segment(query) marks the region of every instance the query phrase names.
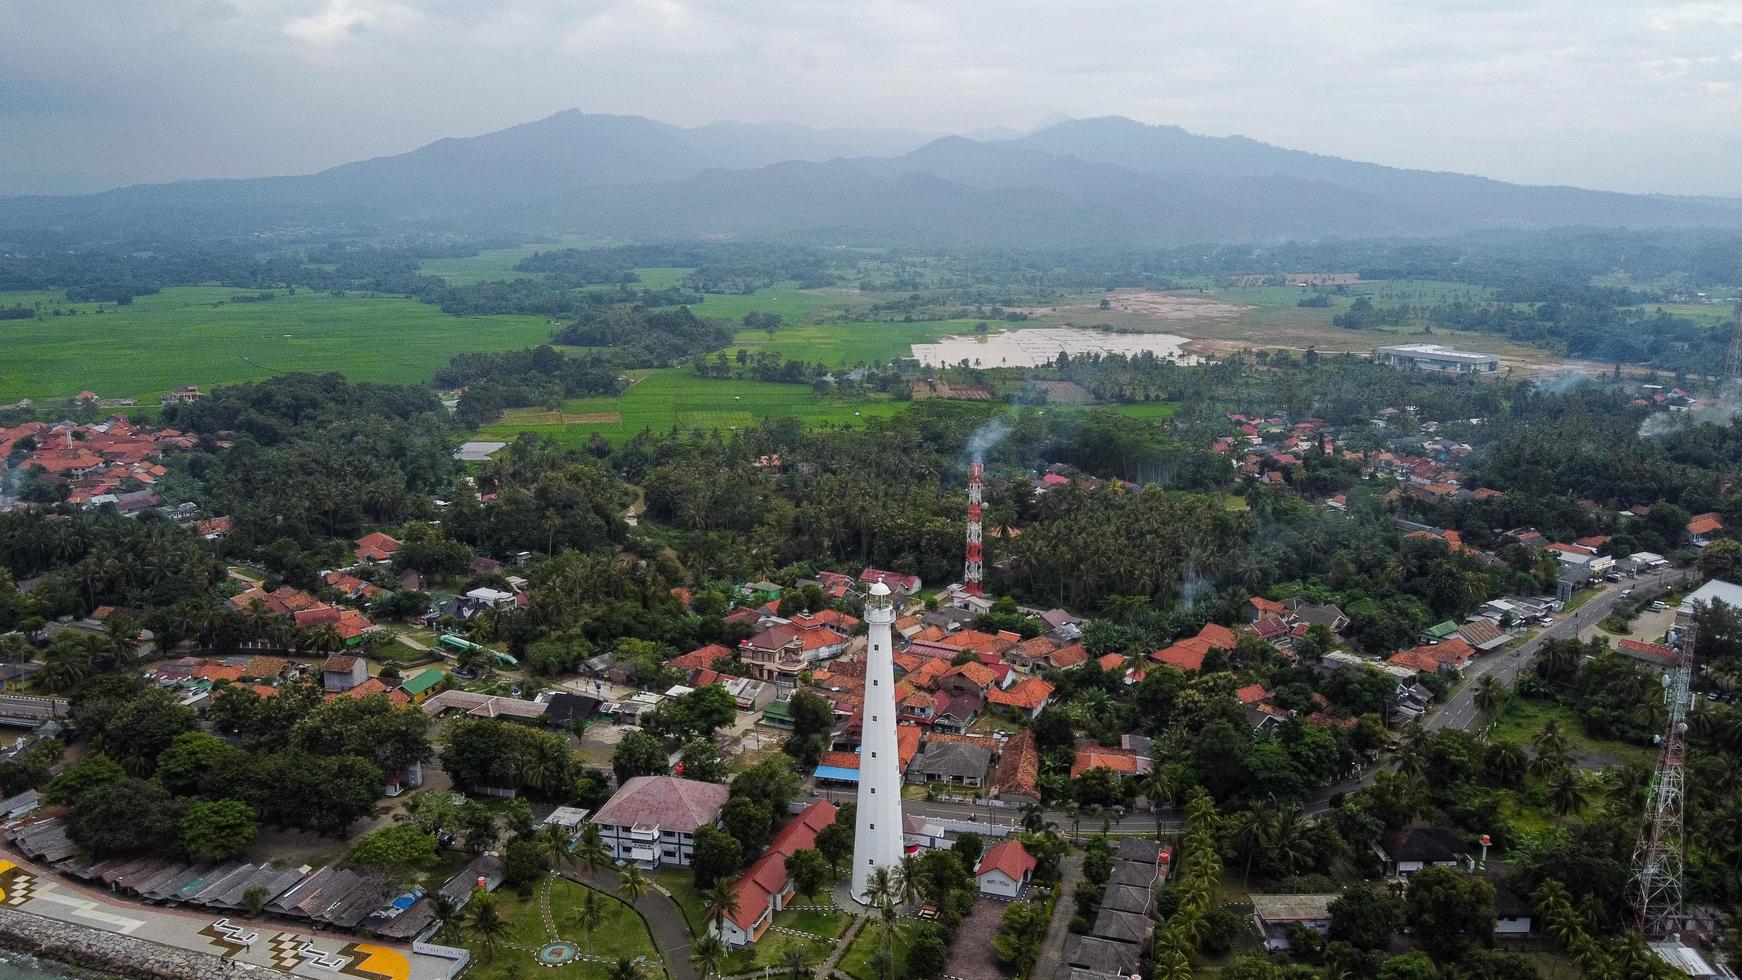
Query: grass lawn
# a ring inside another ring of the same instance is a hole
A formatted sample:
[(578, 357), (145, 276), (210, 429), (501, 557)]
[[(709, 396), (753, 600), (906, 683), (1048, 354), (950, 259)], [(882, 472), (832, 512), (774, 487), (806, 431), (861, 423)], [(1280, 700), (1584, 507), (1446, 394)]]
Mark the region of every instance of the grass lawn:
[(440, 276), (450, 284), (458, 286), (484, 281), (509, 280), (517, 278), (542, 278), (543, 274), (514, 271), (513, 266), (536, 252), (566, 248), (569, 244), (557, 243), (532, 243), (509, 248), (484, 249), (474, 256), (449, 258), (425, 259), (417, 270), (422, 274)]
[[(854, 941), (839, 963), (839, 970), (859, 980), (878, 980), (878, 976), (872, 965), (872, 956), (884, 946), (884, 929), (880, 922), (872, 921), (867, 923), (859, 932)], [(918, 924), (912, 920), (902, 920), (897, 926), (895, 935), (894, 954), (897, 966), (896, 975), (900, 976), (903, 972), (898, 968), (906, 954), (908, 938)]]
[(1096, 410), (1104, 410), (1124, 417), (1140, 419), (1169, 419), (1176, 413), (1179, 407), (1178, 403), (1162, 402), (1139, 402), (1141, 403), (1114, 404), (1098, 406)]
[[(789, 909), (776, 913), (772, 925), (826, 937), (839, 938), (844, 932), (851, 918), (845, 911), (825, 911), (809, 909), (797, 910)], [(797, 896), (794, 901), (803, 902), (803, 896)]]
[(702, 378), (686, 367), (654, 371), (620, 396), (571, 399), (555, 413), (541, 409), (517, 409), (479, 430), (478, 438), (510, 441), (522, 431), (541, 432), (568, 443), (584, 442), (595, 431), (610, 441), (620, 441), (644, 429), (660, 432), (676, 427), (726, 430), (749, 427), (762, 418), (795, 418), (807, 425), (852, 425), (867, 417), (891, 417), (904, 409), (907, 403), (891, 401), (852, 402), (818, 396), (809, 385)]
[(768, 967), (781, 968), (788, 949), (799, 949), (803, 954), (805, 964), (816, 965), (825, 961), (834, 948), (833, 941), (812, 940), (776, 932), (770, 929), (756, 943), (733, 951), (723, 965), (723, 973), (728, 974), (747, 973)]
[(1565, 603), (1559, 614), (1563, 616), (1573, 613), (1600, 593), (1598, 589), (1584, 589), (1575, 593), (1572, 598)]
[(256, 380), (291, 371), (341, 371), (353, 380), (425, 384), (455, 353), (488, 349), (515, 349), (549, 340), (550, 326), (544, 317), (511, 315), (456, 318), (412, 299), (354, 294), (339, 297), (307, 290), (281, 291), (269, 302), (230, 303), (230, 296), (247, 291), (224, 287), (173, 287), (127, 305), (67, 302), (57, 294), (0, 293), (0, 306), (11, 306), (22, 297), (44, 299), (43, 309), (78, 310), (80, 315), (6, 321), (0, 331), (7, 353), (6, 370), (0, 373), (0, 404), (29, 398), (48, 403), (88, 389), (104, 397), (131, 397), (146, 401), (183, 383), (207, 387)]
[[(486, 963), (481, 947), (471, 937), (462, 934), (460, 943), (474, 954), (473, 966), (467, 971), (469, 977), (497, 980), (551, 971), (550, 976), (600, 980), (608, 974), (608, 963), (577, 963), (551, 968), (538, 965), (530, 951), (509, 948), (508, 943), (538, 948), (551, 940), (543, 921), (540, 903), (542, 885), (525, 899), (509, 888), (496, 891), (497, 909), (509, 927), (499, 941), (493, 959)], [(614, 896), (608, 895), (606, 920), (593, 936), (593, 953), (610, 958), (645, 956), (656, 963), (659, 956), (652, 938), (639, 916)], [(586, 887), (558, 877), (551, 882), (550, 907), (560, 938), (575, 942), (582, 951), (587, 951), (588, 937), (574, 922), (574, 911)]]
[(1515, 696), (1508, 699), (1506, 711), (1497, 723), (1492, 735), (1492, 741), (1515, 741), (1527, 744), (1551, 720), (1556, 722), (1565, 737), (1569, 753), (1579, 758), (1604, 760), (1608, 762), (1643, 762), (1650, 765), (1656, 754), (1649, 748), (1616, 741), (1595, 739), (1588, 735), (1574, 710), (1556, 702)]

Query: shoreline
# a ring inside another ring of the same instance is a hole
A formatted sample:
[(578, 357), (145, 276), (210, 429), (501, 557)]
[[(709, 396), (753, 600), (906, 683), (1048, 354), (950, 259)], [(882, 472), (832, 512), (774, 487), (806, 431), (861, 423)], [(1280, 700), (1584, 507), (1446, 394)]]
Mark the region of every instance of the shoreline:
[(61, 921), (10, 908), (0, 908), (0, 950), (69, 968), (77, 976), (103, 980), (114, 977), (145, 978), (152, 980), (222, 980), (239, 974), (264, 977), (279, 977), (287, 974), (250, 964), (238, 963), (134, 937)]

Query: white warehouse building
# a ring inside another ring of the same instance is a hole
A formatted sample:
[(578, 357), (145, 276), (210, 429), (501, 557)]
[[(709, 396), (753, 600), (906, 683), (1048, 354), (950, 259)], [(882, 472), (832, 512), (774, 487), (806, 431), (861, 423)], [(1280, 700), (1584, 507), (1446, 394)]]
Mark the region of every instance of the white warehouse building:
[(1381, 346), (1376, 348), (1373, 355), (1376, 362), (1399, 368), (1414, 368), (1460, 374), (1479, 374), (1492, 373), (1498, 370), (1498, 356), (1486, 353), (1461, 351), (1435, 344), (1417, 343), (1410, 344)]

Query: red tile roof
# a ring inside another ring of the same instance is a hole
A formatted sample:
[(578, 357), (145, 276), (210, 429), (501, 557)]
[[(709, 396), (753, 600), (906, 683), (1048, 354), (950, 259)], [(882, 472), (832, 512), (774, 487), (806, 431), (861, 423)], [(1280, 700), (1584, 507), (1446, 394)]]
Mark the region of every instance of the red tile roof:
[(1077, 666), (1084, 663), (1089, 659), (1089, 655), (1085, 647), (1080, 642), (1054, 651), (1047, 657), (1054, 667), (1060, 669), (1065, 669)]
[(1037, 866), (1037, 861), (1026, 850), (1020, 840), (1008, 839), (988, 849), (976, 871), (976, 875), (983, 875), (995, 870), (1001, 872), (1017, 883), (1021, 883), (1027, 875), (1032, 873)]
[(1073, 780), (1085, 772), (1097, 768), (1107, 768), (1117, 774), (1126, 775), (1138, 774), (1140, 767), (1139, 757), (1131, 750), (1105, 748), (1100, 746), (1080, 746), (1076, 751), (1070, 773)]
[(1029, 796), (1038, 799), (1040, 795), (1038, 779), (1040, 765), (1037, 744), (1032, 730), (1024, 729), (1012, 737), (1005, 743), (1002, 754), (994, 770), (993, 785), (997, 793)]
[(389, 559), (401, 548), (401, 542), (382, 532), (371, 532), (356, 540), (354, 554), (360, 560), (368, 560), (377, 561)]
[(1721, 516), (1715, 512), (1707, 512), (1693, 517), (1687, 524), (1687, 530), (1690, 535), (1706, 535), (1723, 528), (1724, 526)]
[(1237, 698), (1242, 705), (1254, 705), (1267, 700), (1271, 697), (1270, 692), (1266, 690), (1262, 684), (1253, 684), (1239, 689), (1235, 692)]
[(1008, 689), (991, 688), (986, 694), (988, 703), (1034, 712), (1047, 702), (1054, 690), (1053, 685), (1039, 678), (1029, 677), (1018, 682)]

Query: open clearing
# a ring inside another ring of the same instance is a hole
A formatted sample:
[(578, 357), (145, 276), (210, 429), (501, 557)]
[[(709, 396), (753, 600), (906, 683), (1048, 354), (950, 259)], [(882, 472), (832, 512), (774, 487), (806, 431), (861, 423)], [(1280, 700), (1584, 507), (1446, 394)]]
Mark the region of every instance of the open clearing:
[[(1326, 293), (1330, 307), (1299, 307), (1299, 300), (1313, 293), (1301, 288), (1277, 286), (1235, 288), (1206, 286), (1171, 291), (1127, 290), (1082, 295), (1077, 301), (1028, 311), (1042, 323), (1062, 325), (1106, 325), (1119, 329), (1178, 334), (1191, 339), (1183, 348), (1190, 353), (1215, 357), (1255, 348), (1366, 354), (1379, 345), (1413, 342), (1428, 342), (1497, 354), (1503, 370), (1532, 374), (1572, 370), (1588, 373), (1600, 372), (1606, 366), (1559, 358), (1539, 348), (1513, 342), (1499, 335), (1437, 329), (1428, 335), (1415, 323), (1373, 330), (1349, 330), (1332, 325), (1332, 318), (1364, 295), (1380, 306), (1425, 306), (1454, 301), (1475, 302), (1489, 299), (1493, 293), (1484, 287), (1433, 280), (1388, 280), (1351, 284), (1344, 293)], [(1100, 300), (1108, 299), (1110, 310), (1099, 309)]]
[(551, 325), (545, 317), (510, 315), (457, 317), (407, 298), (280, 291), (268, 302), (230, 303), (230, 297), (244, 291), (217, 287), (177, 287), (137, 299), (130, 305), (67, 302), (57, 293), (0, 293), (0, 306), (42, 301), (44, 311), (77, 309), (80, 315), (0, 321), (0, 404), (27, 398), (43, 401), (66, 399), (85, 389), (106, 397), (153, 398), (181, 384), (194, 383), (206, 387), (261, 379), (287, 372), (341, 372), (354, 381), (426, 383), (456, 352), (513, 349), (548, 341)]

